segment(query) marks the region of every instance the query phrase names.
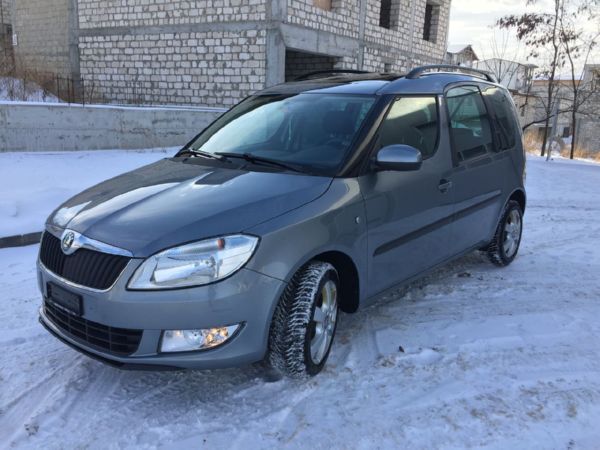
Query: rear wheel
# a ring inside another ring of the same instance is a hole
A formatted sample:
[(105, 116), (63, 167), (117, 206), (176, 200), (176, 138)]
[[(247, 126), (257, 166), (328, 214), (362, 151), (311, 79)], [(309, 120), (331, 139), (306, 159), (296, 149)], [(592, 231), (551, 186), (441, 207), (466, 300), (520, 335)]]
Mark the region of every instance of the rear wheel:
[(520, 204), (512, 199), (507, 204), (497, 227), (496, 232), (492, 241), (486, 249), (488, 256), (491, 262), (499, 266), (506, 266), (512, 262), (516, 256), (520, 245), (523, 225), (523, 213)]
[(289, 283), (276, 308), (270, 330), (268, 360), (269, 364), (280, 374), (293, 377), (314, 376), (323, 369), (329, 354), (337, 325), (339, 307), (338, 303), (339, 281), (336, 270), (331, 264), (317, 261), (312, 261), (297, 272)]

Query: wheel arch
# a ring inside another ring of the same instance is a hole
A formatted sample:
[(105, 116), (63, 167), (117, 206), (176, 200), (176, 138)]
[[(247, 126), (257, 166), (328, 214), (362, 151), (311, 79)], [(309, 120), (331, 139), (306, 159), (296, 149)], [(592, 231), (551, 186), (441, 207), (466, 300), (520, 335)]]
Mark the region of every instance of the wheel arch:
[(512, 192), (507, 201), (507, 203), (512, 200), (517, 201), (521, 207), (522, 212), (523, 214), (525, 213), (526, 203), (526, 195), (523, 189), (516, 189), (516, 190)]
[(345, 251), (338, 249), (320, 249), (306, 255), (290, 270), (288, 275), (285, 279), (289, 282), (296, 273), (312, 261), (319, 261), (331, 264), (337, 271), (339, 280), (340, 296), (339, 306), (342, 311), (348, 313), (353, 313), (357, 311), (360, 305), (361, 287), (360, 273), (357, 265), (353, 258)]
[(340, 286), (340, 307), (343, 312), (349, 313), (353, 313), (357, 311), (360, 303), (360, 279), (358, 270), (352, 258), (347, 254), (341, 251), (333, 250), (320, 253), (312, 257), (307, 263), (311, 260), (316, 260), (329, 263), (335, 268), (338, 274)]

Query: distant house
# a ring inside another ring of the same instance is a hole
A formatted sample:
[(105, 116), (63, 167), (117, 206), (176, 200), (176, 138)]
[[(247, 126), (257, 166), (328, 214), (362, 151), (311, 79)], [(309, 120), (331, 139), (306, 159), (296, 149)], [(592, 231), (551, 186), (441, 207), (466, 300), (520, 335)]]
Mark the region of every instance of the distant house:
[(582, 107), (579, 121), (577, 125), (577, 143), (582, 147), (592, 151), (600, 151), (600, 64), (587, 64), (584, 68), (584, 73), (581, 81), (582, 85), (582, 95), (586, 100)]
[(465, 44), (452, 44), (448, 46), (445, 61), (447, 64), (458, 65), (462, 66), (473, 67), (473, 64), (479, 60), (474, 50), (471, 45)]
[(490, 59), (476, 61), (473, 67), (491, 72), (497, 78), (498, 82), (513, 92), (520, 93), (526, 93), (530, 88), (533, 77), (533, 73), (537, 66), (533, 64), (524, 64), (514, 61), (498, 58), (492, 58)]
[[(591, 151), (600, 151), (600, 64), (589, 64), (584, 67), (583, 77), (576, 81), (579, 93), (577, 121), (575, 126), (577, 147)], [(526, 93), (512, 93), (520, 112), (521, 125), (529, 125), (526, 133), (540, 139), (542, 138), (545, 130), (545, 124), (548, 84), (548, 79), (537, 79), (532, 81), (530, 86)], [(569, 145), (573, 135), (573, 126), (571, 112), (574, 100), (572, 80), (564, 77), (559, 77), (555, 82), (555, 86), (553, 94), (554, 99), (551, 110), (559, 110), (558, 118), (550, 120), (548, 132), (549, 138), (558, 139), (561, 145)], [(556, 123), (556, 129), (552, 128)]]
[[(527, 133), (534, 133), (538, 139), (542, 139), (545, 128), (545, 124), (542, 120), (546, 117), (546, 111), (548, 84), (548, 80), (544, 79), (536, 79), (531, 82), (531, 85), (527, 92), (514, 98), (521, 112), (522, 124), (525, 125), (535, 122), (528, 128)], [(564, 110), (569, 109), (573, 101), (572, 89), (570, 80), (559, 79), (555, 81), (555, 88), (553, 92), (554, 99), (553, 104), (556, 104), (557, 98), (560, 102), (559, 109)], [(570, 112), (564, 112), (559, 114), (556, 122), (557, 130), (552, 129), (554, 122), (551, 118), (549, 125), (549, 136), (563, 139), (567, 139), (572, 135), (571, 122), (571, 116)]]

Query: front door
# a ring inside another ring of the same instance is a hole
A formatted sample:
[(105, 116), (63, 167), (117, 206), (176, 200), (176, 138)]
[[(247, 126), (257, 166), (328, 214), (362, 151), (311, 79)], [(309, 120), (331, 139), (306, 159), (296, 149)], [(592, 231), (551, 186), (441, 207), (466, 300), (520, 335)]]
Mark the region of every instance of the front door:
[(367, 217), (369, 262), (369, 278), (368, 295), (374, 295), (429, 268), (450, 256), (449, 247), (453, 210), (453, 191), (446, 177), (453, 168), (447, 133), (440, 133), (438, 99), (434, 96), (406, 96), (395, 99), (379, 130), (374, 152), (387, 145), (398, 144), (410, 145), (421, 151), (424, 162), (418, 171), (377, 171), (373, 169), (358, 179), (365, 200)]

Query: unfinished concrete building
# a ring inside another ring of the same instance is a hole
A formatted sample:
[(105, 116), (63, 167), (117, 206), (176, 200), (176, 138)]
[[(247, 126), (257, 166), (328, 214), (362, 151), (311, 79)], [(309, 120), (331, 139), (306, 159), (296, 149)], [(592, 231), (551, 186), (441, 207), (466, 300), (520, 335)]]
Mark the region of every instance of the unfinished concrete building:
[(14, 64), (12, 42), (12, 25), (9, 4), (9, 0), (0, 0), (0, 75), (7, 73), (12, 69)]
[(291, 79), (311, 70), (348, 69), (403, 72), (416, 65), (442, 62), (446, 53), (450, 0), (82, 0), (2, 0), (11, 4), (13, 34), (18, 42), (13, 51), (22, 68), (36, 68), (82, 80), (84, 89), (111, 102), (158, 104), (231, 105), (256, 90)]

